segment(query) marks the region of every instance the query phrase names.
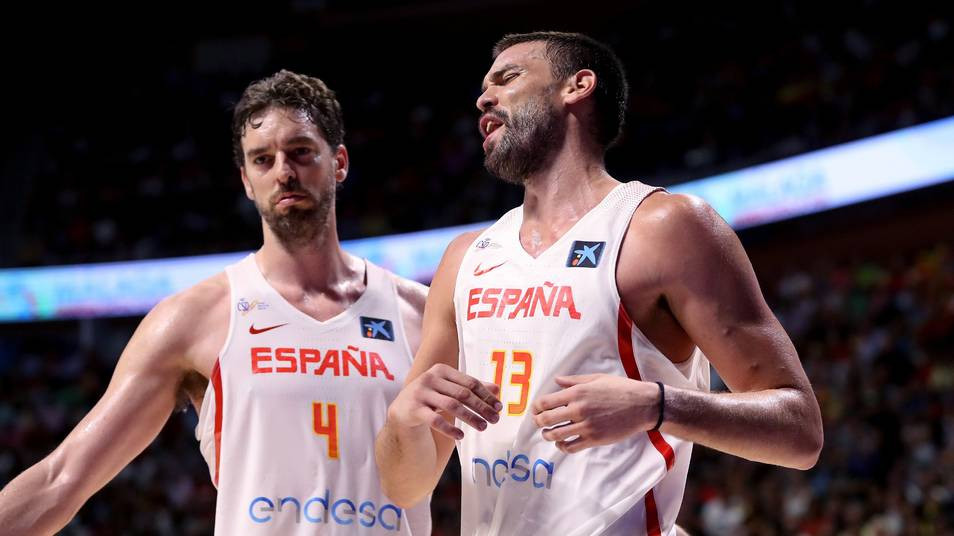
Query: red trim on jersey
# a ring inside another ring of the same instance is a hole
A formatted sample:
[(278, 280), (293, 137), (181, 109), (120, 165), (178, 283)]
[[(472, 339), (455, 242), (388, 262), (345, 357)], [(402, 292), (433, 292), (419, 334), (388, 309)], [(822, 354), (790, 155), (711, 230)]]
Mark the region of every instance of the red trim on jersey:
[(215, 461), (214, 482), (217, 488), (219, 480), (219, 472), (221, 453), (221, 438), (223, 407), (223, 396), (221, 380), (221, 376), (219, 360), (217, 359), (212, 370), (211, 379), (214, 391), (215, 399), (214, 432), (215, 454)]
[(651, 488), (645, 497), (647, 536), (661, 536), (661, 529), (653, 491)]
[(658, 430), (654, 431), (648, 431), (647, 433), (652, 443), (664, 458), (666, 465), (667, 471), (672, 469), (675, 459), (674, 451)]
[(626, 373), (629, 378), (639, 380), (641, 379), (636, 363), (632, 341), (632, 322), (629, 318), (622, 304), (620, 304), (618, 318), (618, 342), (619, 352), (622, 364)]
[[(637, 380), (642, 380), (636, 363), (632, 340), (633, 323), (621, 303), (619, 307), (618, 320), (618, 343), (620, 359), (628, 377)], [(675, 459), (674, 451), (658, 430), (647, 432), (650, 441), (663, 457), (666, 465), (667, 471), (672, 469)]]

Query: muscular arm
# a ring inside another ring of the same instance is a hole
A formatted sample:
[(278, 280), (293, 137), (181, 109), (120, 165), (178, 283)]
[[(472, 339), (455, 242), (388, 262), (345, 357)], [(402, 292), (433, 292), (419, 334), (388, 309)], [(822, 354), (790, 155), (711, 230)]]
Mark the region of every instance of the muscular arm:
[[(763, 299), (753, 269), (736, 235), (711, 207), (692, 197), (658, 194), (649, 197), (635, 215), (621, 250), (616, 279), (625, 309), (652, 342), (672, 359), (685, 359), (694, 344), (704, 352), (732, 393), (704, 393), (667, 386), (666, 390), (664, 432), (751, 460), (802, 469), (813, 467), (822, 445), (822, 428), (819, 408), (793, 345)], [(654, 427), (660, 407), (659, 388), (653, 383), (603, 375), (587, 375), (556, 379), (565, 389), (538, 399), (534, 404), (535, 423), (542, 428), (570, 420), (571, 424), (541, 433), (567, 453), (613, 442)]]
[[(454, 439), (462, 438), (463, 432), (454, 426), (454, 416), (460, 417), (477, 429), (485, 429), (487, 421), (496, 422), (496, 414), (491, 405), (500, 403), (481, 382), (457, 372), (459, 350), (453, 300), (453, 296), (457, 273), (465, 251), (476, 235), (470, 232), (455, 239), (448, 248), (435, 274), (424, 311), (422, 341), (402, 391), (389, 407), (387, 422), (377, 436), (375, 452), (383, 490), (398, 506), (407, 507), (415, 504), (435, 487), (454, 447)], [(483, 419), (465, 408), (479, 412)]]
[(659, 229), (654, 234), (653, 246), (674, 248), (676, 255), (657, 256), (662, 294), (680, 325), (705, 354), (732, 392), (728, 393), (703, 393), (673, 388), (666, 390), (666, 421), (661, 430), (725, 452), (752, 460), (803, 469), (811, 468), (817, 460), (823, 440), (819, 407), (794, 347), (781, 325), (765, 303), (752, 267), (736, 235), (712, 208), (698, 200), (681, 196), (661, 196), (648, 215), (659, 217)]
[(183, 351), (187, 341), (184, 333), (194, 322), (182, 296), (165, 300), (148, 314), (137, 329), (120, 358), (106, 392), (93, 408), (51, 454), (19, 475), (0, 491), (0, 526), (7, 535), (25, 535), (52, 534), (67, 524), (89, 497), (107, 483), (154, 439), (175, 407), (179, 385), (188, 370)]

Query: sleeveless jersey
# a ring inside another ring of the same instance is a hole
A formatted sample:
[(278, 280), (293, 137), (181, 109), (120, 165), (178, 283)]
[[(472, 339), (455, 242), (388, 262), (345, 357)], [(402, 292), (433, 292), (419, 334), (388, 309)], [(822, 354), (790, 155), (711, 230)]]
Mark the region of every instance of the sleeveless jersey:
[(406, 511), (390, 503), (380, 487), (374, 454), (374, 439), (384, 424), (388, 405), (398, 393), (413, 357), (406, 340), (393, 279), (384, 269), (366, 261), (367, 289), (347, 310), (321, 323), (292, 306), (265, 279), (251, 255), (226, 269), (230, 287), (230, 332), (215, 364), (201, 408), (196, 434), (218, 490), (215, 525), (216, 535), (430, 535), (429, 500)]
[(532, 420), (531, 403), (537, 397), (560, 390), (553, 378), (564, 375), (604, 373), (692, 389), (709, 390), (709, 363), (697, 348), (687, 361), (674, 365), (641, 333), (625, 312), (616, 285), (617, 256), (635, 210), (655, 188), (635, 182), (619, 185), (536, 259), (528, 255), (519, 241), (523, 207), (512, 209), (474, 241), (465, 254), (458, 275), (454, 297), (460, 345), (460, 369), (467, 374), (501, 386), (501, 420), (481, 432), (463, 426), (465, 437), (457, 443), (462, 467), (462, 535), (670, 535), (681, 503), (692, 444), (657, 431), (639, 433), (617, 443), (566, 455), (544, 439)]

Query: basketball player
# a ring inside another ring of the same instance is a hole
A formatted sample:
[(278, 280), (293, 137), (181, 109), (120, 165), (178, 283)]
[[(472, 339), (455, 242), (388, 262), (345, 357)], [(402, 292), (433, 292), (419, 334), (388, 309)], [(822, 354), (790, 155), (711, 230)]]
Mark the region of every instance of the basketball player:
[[(425, 314), (422, 344), (403, 390), (389, 408), (387, 423), (378, 437), (376, 453), (384, 488), (396, 504), (412, 505), (432, 490), (456, 442), (463, 468), (462, 533), (488, 535), (674, 534), (693, 442), (752, 460), (803, 469), (814, 466), (822, 443), (821, 413), (792, 343), (765, 303), (749, 261), (734, 233), (705, 202), (635, 182), (620, 183), (605, 171), (604, 152), (619, 137), (628, 92), (620, 62), (607, 47), (579, 34), (536, 33), (505, 36), (497, 45), (477, 103), (487, 169), (500, 178), (525, 186), (524, 202), (485, 231), (462, 235), (450, 244), (433, 280)], [(708, 393), (710, 361), (732, 393)], [(464, 434), (462, 422), (475, 430)]]
[(218, 490), (215, 530), (219, 535), (390, 534), (431, 534), (427, 499), (407, 509), (394, 505), (381, 493), (371, 445), (376, 432), (384, 423), (388, 403), (396, 396), (418, 343), (426, 287), (398, 277), (340, 249), (335, 223), (335, 189), (347, 176), (349, 164), (339, 103), (323, 81), (284, 70), (246, 88), (233, 116), (233, 148), (245, 190), (261, 214), (264, 242), (258, 251), (219, 274), (161, 302), (143, 320), (119, 360), (106, 394), (54, 452), (16, 478), (0, 493), (0, 526), (4, 535), (52, 534), (67, 524), (88, 497), (101, 488), (153, 440), (176, 405), (177, 394), (184, 389), (199, 412), (198, 439)]

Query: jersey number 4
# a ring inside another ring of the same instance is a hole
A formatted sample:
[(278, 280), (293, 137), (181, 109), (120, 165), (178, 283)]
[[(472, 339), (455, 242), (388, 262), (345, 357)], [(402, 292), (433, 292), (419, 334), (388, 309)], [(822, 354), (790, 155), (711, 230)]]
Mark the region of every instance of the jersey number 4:
[(327, 437), (327, 445), (328, 457), (331, 459), (339, 459), (338, 440), (337, 411), (337, 405), (332, 403), (324, 404), (320, 402), (313, 402), (312, 406), (313, 412), (313, 430), (316, 435)]
[[(515, 369), (510, 374), (510, 384), (520, 388), (519, 401), (507, 404), (508, 416), (520, 416), (526, 411), (529, 392), (533, 358), (531, 353), (527, 351), (513, 351), (511, 360), (512, 370), (519, 366), (522, 370), (518, 373)], [(507, 352), (498, 350), (492, 352), (491, 359), (495, 366), (494, 383), (500, 388), (501, 396), (503, 392), (503, 377)]]

